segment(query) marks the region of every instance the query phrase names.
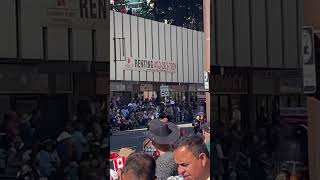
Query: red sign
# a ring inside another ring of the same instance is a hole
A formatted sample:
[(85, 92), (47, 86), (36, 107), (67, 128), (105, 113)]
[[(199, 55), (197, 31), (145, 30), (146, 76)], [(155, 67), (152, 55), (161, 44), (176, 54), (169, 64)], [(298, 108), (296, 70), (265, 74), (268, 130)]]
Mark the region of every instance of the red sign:
[(142, 59), (130, 57), (127, 57), (127, 61), (126, 68), (127, 70), (142, 71), (162, 71), (174, 73), (176, 72), (177, 66), (175, 62), (169, 61), (158, 60), (146, 59)]

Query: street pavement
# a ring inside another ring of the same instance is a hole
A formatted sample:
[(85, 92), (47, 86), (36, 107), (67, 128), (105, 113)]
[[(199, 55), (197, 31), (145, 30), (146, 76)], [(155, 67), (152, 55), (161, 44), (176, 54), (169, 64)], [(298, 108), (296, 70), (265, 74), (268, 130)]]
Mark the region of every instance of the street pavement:
[[(140, 128), (142, 129), (138, 129), (123, 131), (113, 132), (112, 136), (110, 138), (110, 143), (111, 151), (116, 151), (124, 147), (130, 147), (136, 149), (137, 152), (142, 151), (142, 145), (145, 138), (145, 137), (143, 133), (144, 132), (148, 130), (145, 128)], [(189, 124), (183, 124), (177, 125), (184, 130), (189, 134), (192, 134), (193, 132), (193, 127), (191, 123)]]

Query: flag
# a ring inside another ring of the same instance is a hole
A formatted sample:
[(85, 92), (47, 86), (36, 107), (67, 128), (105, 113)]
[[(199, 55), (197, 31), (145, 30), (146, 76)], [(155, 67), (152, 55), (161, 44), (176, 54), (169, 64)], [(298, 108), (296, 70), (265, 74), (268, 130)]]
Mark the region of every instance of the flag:
[(123, 168), (125, 161), (125, 157), (121, 157), (117, 158), (113, 160), (114, 170), (119, 171), (117, 170)]

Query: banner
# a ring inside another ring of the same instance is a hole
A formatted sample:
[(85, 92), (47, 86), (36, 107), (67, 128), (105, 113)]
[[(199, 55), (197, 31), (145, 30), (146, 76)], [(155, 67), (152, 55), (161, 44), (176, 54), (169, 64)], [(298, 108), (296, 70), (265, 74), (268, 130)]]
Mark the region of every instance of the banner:
[(176, 73), (177, 69), (177, 66), (175, 62), (169, 61), (157, 60), (147, 59), (135, 58), (131, 57), (127, 57), (126, 65), (125, 66), (126, 70), (139, 71), (146, 71), (161, 72), (159, 71), (165, 72)]

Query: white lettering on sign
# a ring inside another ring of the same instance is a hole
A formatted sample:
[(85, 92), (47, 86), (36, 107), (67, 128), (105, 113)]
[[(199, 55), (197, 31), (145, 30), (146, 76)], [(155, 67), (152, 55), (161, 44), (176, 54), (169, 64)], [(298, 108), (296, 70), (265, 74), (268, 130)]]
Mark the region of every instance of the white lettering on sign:
[(103, 19), (101, 18), (106, 19), (106, 12), (107, 14), (106, 7), (106, 0), (79, 0), (80, 2), (80, 16), (81, 18), (85, 18), (98, 19), (96, 18)]
[(177, 66), (176, 63), (175, 63), (171, 61), (153, 60), (141, 59), (137, 58), (127, 57), (126, 65), (126, 69), (128, 70), (141, 71), (164, 71), (174, 73), (176, 73)]
[(152, 91), (153, 89), (153, 85), (151, 84), (141, 84), (140, 87), (140, 91)]
[(169, 86), (160, 86), (160, 96), (163, 97), (168, 97), (169, 95)]

